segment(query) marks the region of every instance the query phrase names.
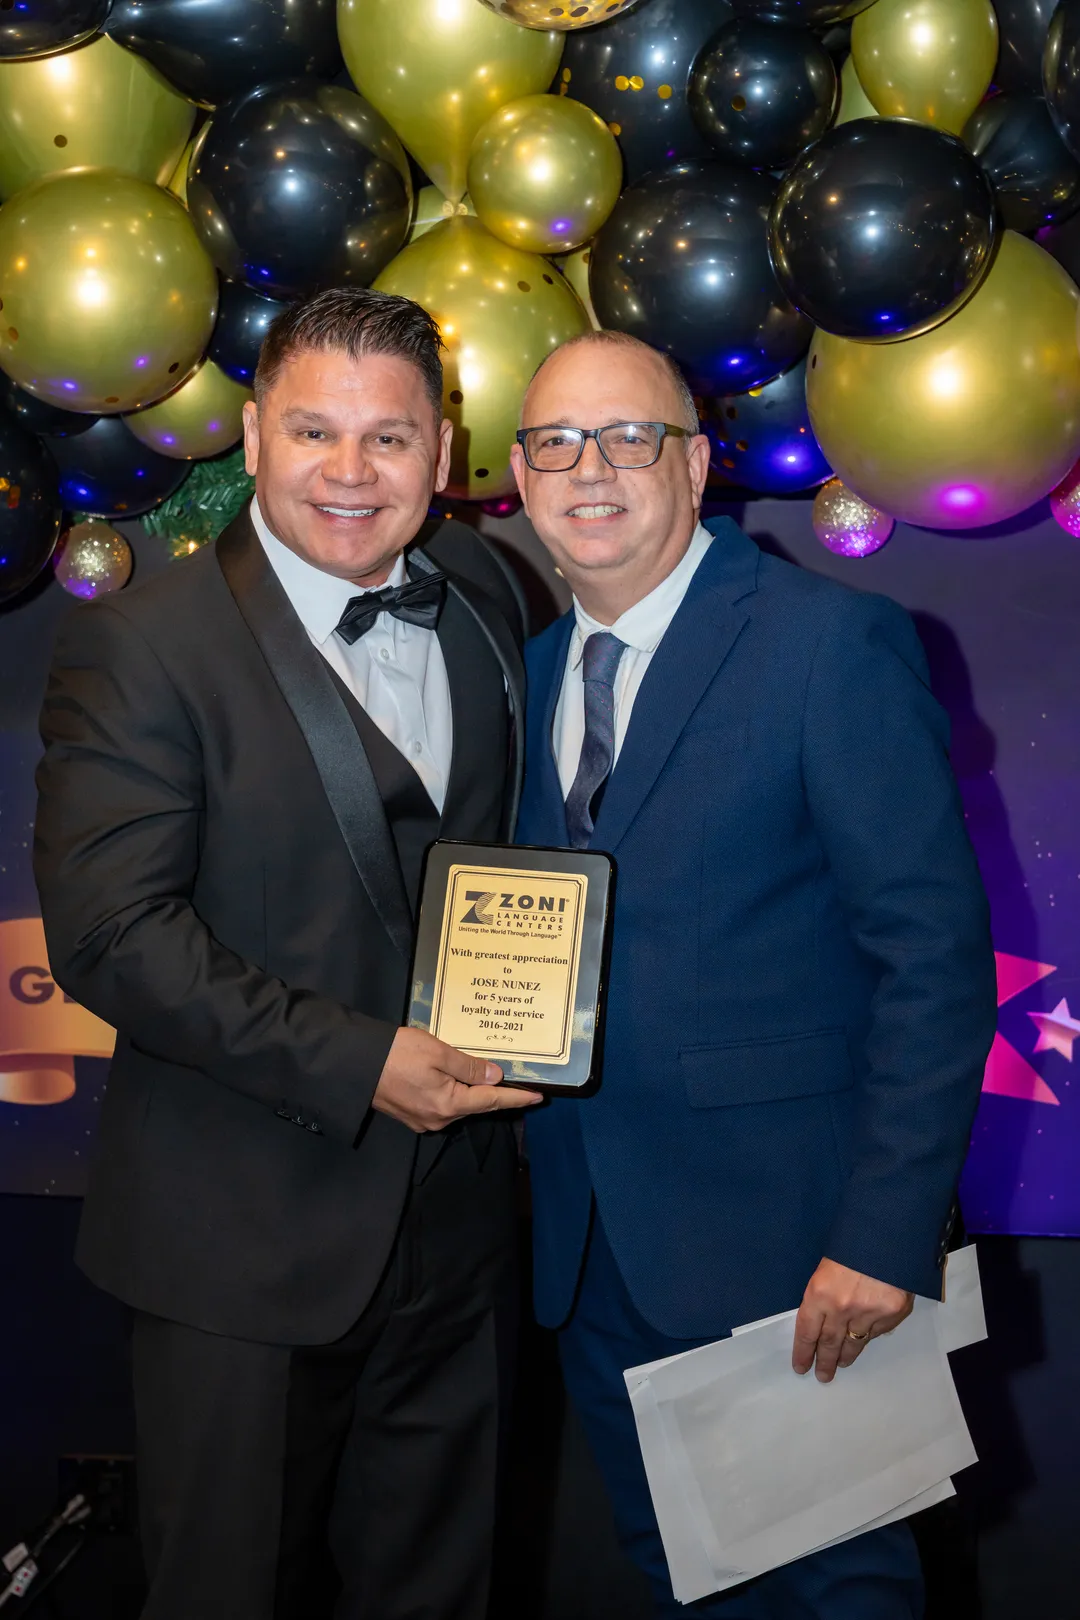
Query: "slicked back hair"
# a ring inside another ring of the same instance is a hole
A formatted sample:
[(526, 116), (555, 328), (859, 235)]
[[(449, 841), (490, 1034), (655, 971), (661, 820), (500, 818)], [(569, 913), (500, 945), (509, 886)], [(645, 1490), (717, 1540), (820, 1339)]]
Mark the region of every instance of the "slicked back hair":
[(274, 319), (263, 342), (254, 380), (254, 394), (258, 407), (290, 359), (304, 352), (345, 352), (355, 361), (370, 355), (393, 355), (416, 366), (437, 420), (442, 418), (443, 370), (440, 354), (443, 344), (437, 323), (420, 305), (407, 298), (370, 289), (348, 287), (323, 290), (293, 304)]
[(530, 385), (550, 360), (568, 350), (587, 345), (618, 347), (639, 350), (657, 359), (668, 374), (680, 403), (679, 419), (674, 425), (683, 427), (694, 436), (702, 431), (698, 411), (688, 385), (677, 363), (669, 356), (629, 334), (614, 330), (589, 330), (567, 340), (545, 357), (533, 374)]

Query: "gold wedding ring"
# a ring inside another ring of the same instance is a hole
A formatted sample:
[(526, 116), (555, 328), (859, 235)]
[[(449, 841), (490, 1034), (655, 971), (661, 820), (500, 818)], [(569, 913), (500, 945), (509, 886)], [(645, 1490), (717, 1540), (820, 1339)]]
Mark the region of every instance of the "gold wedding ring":
[(847, 1338), (860, 1343), (868, 1341), (870, 1337), (870, 1332), (857, 1333), (848, 1329), (846, 1335)]

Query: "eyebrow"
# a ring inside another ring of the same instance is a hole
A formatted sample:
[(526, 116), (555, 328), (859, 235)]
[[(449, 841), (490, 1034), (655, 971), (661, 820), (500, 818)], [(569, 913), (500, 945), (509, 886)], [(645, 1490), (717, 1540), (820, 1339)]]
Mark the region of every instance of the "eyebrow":
[[(609, 417), (601, 426), (615, 425), (639, 421), (654, 420), (650, 418), (627, 417), (622, 415)], [(562, 416), (534, 425), (538, 426), (578, 426), (568, 417)]]
[[(327, 416), (316, 410), (299, 407), (289, 407), (282, 413), (281, 420), (284, 425), (290, 426), (304, 424), (332, 427), (334, 425)], [(399, 427), (417, 431), (420, 424), (410, 417), (383, 417), (367, 431), (382, 431), (388, 428)]]

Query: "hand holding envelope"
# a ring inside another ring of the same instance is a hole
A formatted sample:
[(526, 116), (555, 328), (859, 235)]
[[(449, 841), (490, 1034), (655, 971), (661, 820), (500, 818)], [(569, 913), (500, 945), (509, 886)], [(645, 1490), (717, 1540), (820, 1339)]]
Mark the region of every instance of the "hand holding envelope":
[(736, 1329), (731, 1338), (627, 1371), (625, 1376), (676, 1600), (688, 1603), (835, 1543), (900, 1518), (953, 1494), (950, 1476), (976, 1459), (948, 1366), (947, 1353), (986, 1336), (974, 1247), (950, 1255), (944, 1304), (919, 1298), (913, 1314), (896, 1332), (873, 1340), (854, 1363), (829, 1384), (795, 1376), (790, 1368), (793, 1311)]

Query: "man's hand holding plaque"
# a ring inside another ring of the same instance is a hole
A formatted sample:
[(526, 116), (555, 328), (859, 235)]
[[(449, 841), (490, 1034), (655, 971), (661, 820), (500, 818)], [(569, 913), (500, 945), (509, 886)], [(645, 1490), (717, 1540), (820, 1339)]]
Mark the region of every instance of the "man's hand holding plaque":
[(519, 1109), (543, 1100), (540, 1093), (501, 1087), (502, 1071), (496, 1064), (460, 1051), (418, 1028), (401, 1028), (395, 1037), (371, 1102), (374, 1109), (392, 1117), (418, 1133), (438, 1131), (457, 1120), (473, 1115), (507, 1109)]

